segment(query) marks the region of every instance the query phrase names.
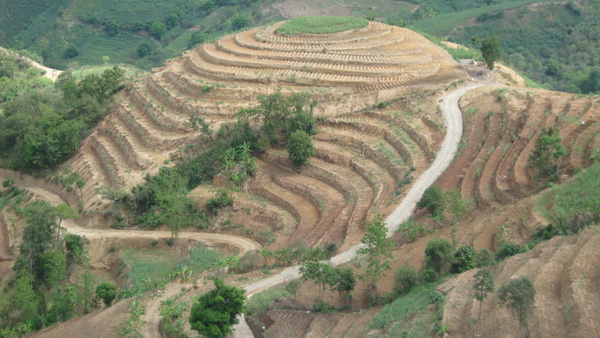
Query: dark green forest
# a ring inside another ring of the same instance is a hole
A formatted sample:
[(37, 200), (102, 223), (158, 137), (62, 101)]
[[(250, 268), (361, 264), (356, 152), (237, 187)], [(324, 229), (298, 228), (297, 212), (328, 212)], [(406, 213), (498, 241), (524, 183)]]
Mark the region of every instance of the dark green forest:
[(28, 63), (18, 57), (0, 53), (0, 92), (0, 166), (29, 172), (53, 169), (79, 148), (81, 140), (90, 133), (94, 126), (104, 118), (108, 112), (112, 96), (122, 88), (124, 71), (116, 67), (106, 70), (100, 75), (88, 75), (80, 81), (76, 80), (70, 72), (62, 73), (56, 83), (42, 77), (42, 71), (29, 67)]

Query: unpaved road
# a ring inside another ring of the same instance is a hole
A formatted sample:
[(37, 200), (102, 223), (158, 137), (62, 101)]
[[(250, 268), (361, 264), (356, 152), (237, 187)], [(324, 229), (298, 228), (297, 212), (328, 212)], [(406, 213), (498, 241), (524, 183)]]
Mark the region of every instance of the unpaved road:
[[(458, 105), (459, 99), (469, 90), (486, 85), (485, 83), (471, 83), (446, 94), (440, 103), (440, 107), (444, 115), (447, 128), (446, 135), (439, 152), (431, 167), (424, 172), (413, 185), (401, 203), (386, 219), (386, 225), (389, 237), (412, 215), (425, 189), (432, 185), (435, 181), (447, 168), (455, 157), (462, 134), (463, 128), (462, 115)], [(111, 237), (126, 238), (140, 238), (157, 239), (170, 237), (170, 231), (111, 230), (107, 229), (92, 229), (80, 227), (70, 220), (66, 220), (62, 223), (69, 232), (84, 236), (90, 239)], [(260, 244), (248, 239), (236, 236), (210, 233), (181, 232), (179, 238), (194, 240), (225, 243), (240, 247), (243, 252), (261, 248)], [(300, 278), (299, 266), (293, 266), (285, 269), (279, 273), (268, 278), (255, 282), (244, 287), (248, 296), (283, 283)], [(61, 197), (49, 191), (28, 183), (26, 179), (17, 180), (17, 185), (31, 190), (54, 205), (65, 202)], [(330, 260), (334, 266), (349, 262), (363, 245), (359, 244), (334, 257)], [(143, 330), (150, 337), (158, 336), (158, 311), (154, 311), (151, 316), (144, 316), (147, 323)], [(240, 322), (235, 328), (234, 337), (253, 337), (252, 332), (242, 316), (240, 316)], [(0, 181), (5, 179), (0, 175)]]
[[(62, 71), (50, 68), (40, 64), (37, 62), (27, 57), (19, 55), (22, 59), (26, 60), (31, 66), (39, 69), (45, 72), (43, 76), (48, 78), (52, 80), (52, 81), (56, 81), (56, 80)], [(2, 52), (8, 54), (15, 54), (15, 53), (2, 47), (0, 47), (0, 52)]]
[[(413, 213), (418, 202), (426, 189), (434, 183), (437, 179), (449, 166), (456, 155), (463, 130), (463, 119), (458, 104), (459, 99), (469, 90), (486, 85), (486, 83), (475, 82), (459, 88), (445, 95), (439, 105), (444, 115), (446, 126), (446, 135), (441, 147), (432, 165), (418, 178), (400, 204), (386, 219), (386, 226), (389, 238)], [(244, 287), (248, 296), (261, 291), (292, 280), (300, 278), (299, 266), (292, 266), (273, 276), (248, 285)], [(364, 244), (357, 244), (348, 250), (331, 258), (332, 265), (339, 265), (349, 262)], [(239, 317), (240, 324), (235, 326), (234, 337), (254, 337), (252, 332), (242, 316)]]
[[(62, 225), (71, 233), (83, 236), (89, 239), (106, 238), (135, 239), (143, 238), (152, 239), (172, 238), (170, 231), (154, 231), (132, 230), (97, 229), (81, 227), (72, 220), (67, 219), (62, 221)], [(189, 232), (180, 232), (179, 239), (189, 239), (207, 243), (222, 243), (232, 245), (239, 248), (242, 255), (246, 252), (252, 250), (262, 250), (262, 245), (250, 239), (238, 236), (213, 233)], [(26, 175), (20, 174), (16, 181), (18, 186), (29, 190), (52, 205), (56, 205), (67, 202), (62, 197), (52, 192), (35, 185), (38, 180)], [(6, 178), (0, 171), (0, 182)], [(7, 170), (2, 171), (7, 172)]]

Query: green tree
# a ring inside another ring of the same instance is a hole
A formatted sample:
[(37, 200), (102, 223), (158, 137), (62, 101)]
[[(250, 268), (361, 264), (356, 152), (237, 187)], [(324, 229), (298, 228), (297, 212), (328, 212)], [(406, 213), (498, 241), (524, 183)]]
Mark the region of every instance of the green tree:
[(422, 197), (416, 206), (419, 208), (427, 208), (430, 213), (435, 217), (441, 216), (444, 210), (445, 206), (445, 202), (444, 195), (441, 190), (439, 186), (433, 185), (426, 189)]
[(441, 238), (437, 238), (429, 241), (425, 250), (426, 261), (425, 264), (426, 269), (432, 269), (436, 275), (436, 279), (442, 276), (447, 273), (451, 263), (453, 259), (454, 251), (451, 245), (447, 240)]
[(479, 310), (478, 319), (482, 318), (481, 317), (482, 302), (487, 298), (487, 294), (494, 291), (494, 279), (492, 275), (489, 270), (483, 269), (477, 272), (475, 276), (475, 282), (473, 288), (475, 291), (475, 297), (479, 302)]
[(97, 286), (96, 289), (96, 294), (108, 307), (111, 306), (112, 302), (116, 297), (117, 293), (117, 287), (114, 283), (110, 282), (103, 282)]
[(490, 36), (485, 38), (481, 41), (481, 45), (480, 49), (483, 57), (489, 69), (493, 71), (495, 63), (501, 58), (502, 54), (500, 44), (500, 40), (495, 36)]
[(301, 265), (300, 270), (303, 280), (311, 280), (320, 286), (319, 291), (319, 300), (323, 297), (326, 285), (328, 284), (332, 285), (335, 279), (336, 275), (335, 269), (329, 264), (325, 262), (313, 261), (306, 261)]
[(189, 320), (192, 328), (197, 331), (202, 335), (209, 337), (226, 337), (232, 330), (232, 326), (238, 322), (236, 316), (242, 312), (246, 298), (244, 290), (236, 287), (225, 285), (222, 280), (215, 279), (214, 282), (216, 288), (199, 297), (192, 307)]
[(564, 147), (561, 143), (562, 139), (557, 128), (553, 127), (549, 128), (544, 128), (536, 143), (535, 148), (528, 159), (529, 167), (535, 169), (542, 178), (554, 173), (557, 179), (560, 172), (560, 166), (563, 156), (567, 153)]
[(83, 237), (78, 235), (68, 233), (65, 237), (65, 246), (67, 250), (67, 258), (72, 262), (79, 262), (81, 259), (84, 252), (84, 248), (85, 244)]
[(289, 138), (286, 148), (287, 149), (289, 158), (295, 166), (301, 166), (309, 162), (310, 157), (314, 155), (314, 149), (311, 138), (305, 131), (301, 130), (297, 130), (292, 133)]
[(79, 55), (80, 52), (79, 51), (78, 47), (74, 44), (69, 44), (66, 49), (64, 53), (65, 58), (71, 59)]
[(137, 50), (138, 57), (141, 58), (145, 57), (151, 54), (153, 50), (154, 49), (152, 44), (149, 42), (146, 41), (142, 42), (138, 45)]
[(162, 36), (166, 33), (167, 29), (166, 25), (160, 22), (154, 22), (150, 24), (149, 31), (150, 35), (157, 40), (160, 40)]
[(13, 267), (16, 272), (26, 272), (31, 274), (35, 285), (40, 285), (46, 283), (45, 278), (47, 275), (44, 254), (52, 249), (52, 244), (57, 227), (56, 218), (56, 210), (46, 202), (40, 201), (34, 201), (27, 206), (24, 210), (25, 219), (27, 224), (23, 233), (19, 256), (17, 258)]
[(76, 219), (80, 217), (80, 215), (73, 209), (70, 206), (65, 203), (61, 203), (55, 207), (56, 212), (58, 220), (57, 229), (57, 241), (59, 240), (62, 221), (65, 219)]
[(334, 275), (330, 282), (331, 290), (338, 292), (341, 297), (345, 293), (346, 303), (347, 304), (352, 300), (352, 294), (350, 293), (354, 290), (356, 283), (356, 279), (352, 268), (347, 267), (345, 268), (334, 268)]
[(472, 246), (462, 246), (455, 252), (453, 261), (451, 267), (451, 273), (460, 273), (472, 269), (476, 267), (476, 258), (477, 254)]
[(387, 233), (384, 219), (382, 214), (377, 214), (371, 222), (366, 224), (365, 233), (361, 241), (365, 245), (356, 252), (360, 256), (365, 256), (367, 260), (367, 266), (364, 275), (360, 275), (360, 279), (368, 281), (372, 290), (371, 299), (372, 304), (376, 303), (377, 293), (377, 282), (381, 276), (384, 276), (386, 271), (391, 269), (392, 252), (395, 248), (395, 242), (387, 238)]
[(513, 310), (526, 337), (530, 335), (527, 323), (529, 317), (533, 311), (536, 293), (533, 283), (526, 277), (522, 277), (517, 279), (513, 279), (498, 290), (498, 297), (501, 303), (508, 306)]
[(600, 68), (594, 68), (590, 73), (586, 79), (581, 83), (580, 88), (583, 93), (589, 94), (596, 93), (600, 93)]

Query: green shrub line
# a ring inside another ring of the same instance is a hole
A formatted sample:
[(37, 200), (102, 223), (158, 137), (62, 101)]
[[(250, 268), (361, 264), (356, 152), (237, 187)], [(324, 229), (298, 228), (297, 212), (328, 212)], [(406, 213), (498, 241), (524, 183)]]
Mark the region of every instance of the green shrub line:
[(368, 25), (368, 20), (363, 18), (334, 16), (316, 16), (314, 17), (300, 17), (289, 20), (275, 31), (276, 34), (286, 35), (290, 35), (306, 33), (311, 34), (328, 34), (340, 32), (348, 30), (364, 28)]

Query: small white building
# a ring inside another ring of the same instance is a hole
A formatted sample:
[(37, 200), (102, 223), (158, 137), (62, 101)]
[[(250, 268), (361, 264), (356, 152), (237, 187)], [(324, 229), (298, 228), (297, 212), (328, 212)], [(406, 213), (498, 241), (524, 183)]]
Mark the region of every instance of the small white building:
[(476, 61), (473, 59), (459, 59), (459, 62), (461, 66), (470, 67), (474, 67), (478, 65)]

